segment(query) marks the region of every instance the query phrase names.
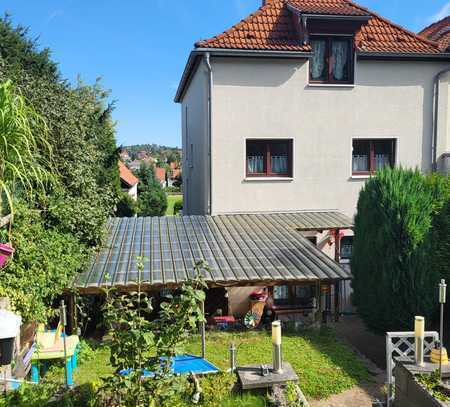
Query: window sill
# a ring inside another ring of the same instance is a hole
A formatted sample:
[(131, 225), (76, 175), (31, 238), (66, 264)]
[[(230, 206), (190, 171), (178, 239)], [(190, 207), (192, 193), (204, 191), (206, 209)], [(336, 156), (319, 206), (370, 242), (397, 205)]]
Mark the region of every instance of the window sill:
[(317, 88), (347, 88), (351, 89), (355, 87), (355, 84), (345, 84), (327, 83), (308, 83), (308, 87)]
[(245, 183), (246, 182), (256, 182), (260, 181), (265, 182), (275, 181), (277, 182), (281, 181), (290, 182), (294, 180), (294, 178), (292, 177), (248, 177), (244, 178)]
[(363, 174), (359, 175), (353, 175), (349, 178), (357, 180), (360, 179), (367, 179), (371, 177), (371, 175), (369, 174)]

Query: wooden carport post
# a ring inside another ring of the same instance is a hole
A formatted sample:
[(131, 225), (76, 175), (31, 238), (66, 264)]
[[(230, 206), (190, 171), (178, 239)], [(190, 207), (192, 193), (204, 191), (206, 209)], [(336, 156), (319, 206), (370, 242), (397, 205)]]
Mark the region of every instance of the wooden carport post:
[[(335, 318), (335, 322), (339, 322), (339, 300), (340, 296), (339, 291), (340, 287), (339, 286), (340, 283), (338, 279), (334, 283), (334, 302)], [(335, 236), (335, 260), (339, 265), (340, 261), (340, 229), (336, 229), (334, 230)]]

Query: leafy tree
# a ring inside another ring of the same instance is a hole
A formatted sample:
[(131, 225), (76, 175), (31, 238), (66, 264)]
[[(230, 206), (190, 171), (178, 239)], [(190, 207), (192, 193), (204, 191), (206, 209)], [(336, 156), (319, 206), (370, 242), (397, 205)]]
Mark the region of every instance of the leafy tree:
[(410, 328), (414, 315), (432, 316), (436, 308), (436, 288), (440, 277), (438, 270), (430, 266), (430, 249), (433, 243), (430, 239), (434, 217), (442, 205), (443, 181), (431, 182), (417, 170), (397, 169), (386, 168), (367, 181), (359, 196), (355, 226), (354, 252), (352, 262), (354, 301), (360, 315), (370, 327), (378, 331), (395, 330)]
[(165, 214), (167, 207), (167, 197), (160, 183), (156, 178), (152, 167), (143, 164), (138, 171), (138, 177), (140, 181), (138, 185), (138, 196), (139, 216), (162, 216)]

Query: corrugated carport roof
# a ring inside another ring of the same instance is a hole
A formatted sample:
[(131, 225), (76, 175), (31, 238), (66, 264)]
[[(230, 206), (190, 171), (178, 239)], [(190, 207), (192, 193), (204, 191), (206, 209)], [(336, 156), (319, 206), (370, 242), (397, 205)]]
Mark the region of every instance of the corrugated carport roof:
[(143, 256), (144, 270), (140, 278), (146, 286), (177, 285), (184, 281), (193, 271), (195, 263), (203, 259), (208, 263), (212, 273), (205, 276), (209, 284), (241, 284), (279, 282), (285, 281), (332, 280), (350, 278), (348, 272), (302, 236), (299, 230), (321, 230), (353, 227), (351, 220), (338, 212), (299, 212), (295, 213), (243, 214), (238, 215), (111, 218), (107, 226), (107, 242), (94, 259), (88, 270), (76, 278), (75, 285), (81, 292), (94, 292), (105, 286), (134, 287), (138, 278), (137, 261), (138, 256)]

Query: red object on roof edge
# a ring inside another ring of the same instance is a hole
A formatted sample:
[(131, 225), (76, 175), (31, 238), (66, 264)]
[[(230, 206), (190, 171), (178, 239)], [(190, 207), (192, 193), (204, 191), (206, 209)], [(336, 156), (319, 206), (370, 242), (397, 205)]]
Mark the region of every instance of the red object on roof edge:
[(253, 50), (273, 50), (307, 52), (311, 50), (309, 45), (305, 45), (300, 42), (296, 28), (287, 5), (311, 14), (348, 15), (370, 15), (369, 21), (363, 25), (357, 34), (355, 43), (357, 50), (364, 52), (409, 54), (413, 53), (434, 54), (440, 53), (437, 43), (422, 37), (386, 19), (371, 11), (348, 0), (271, 0), (240, 22), (217, 36), (196, 43), (195, 48), (211, 48)]
[(131, 171), (123, 162), (119, 160), (118, 162), (119, 168), (119, 172), (121, 180), (122, 180), (130, 186), (132, 186), (136, 185), (139, 181), (138, 179)]
[(433, 23), (426, 27), (421, 31), (419, 33), (420, 36), (429, 40), (436, 42), (441, 50), (442, 51), (446, 51), (450, 46), (450, 15), (440, 20)]

